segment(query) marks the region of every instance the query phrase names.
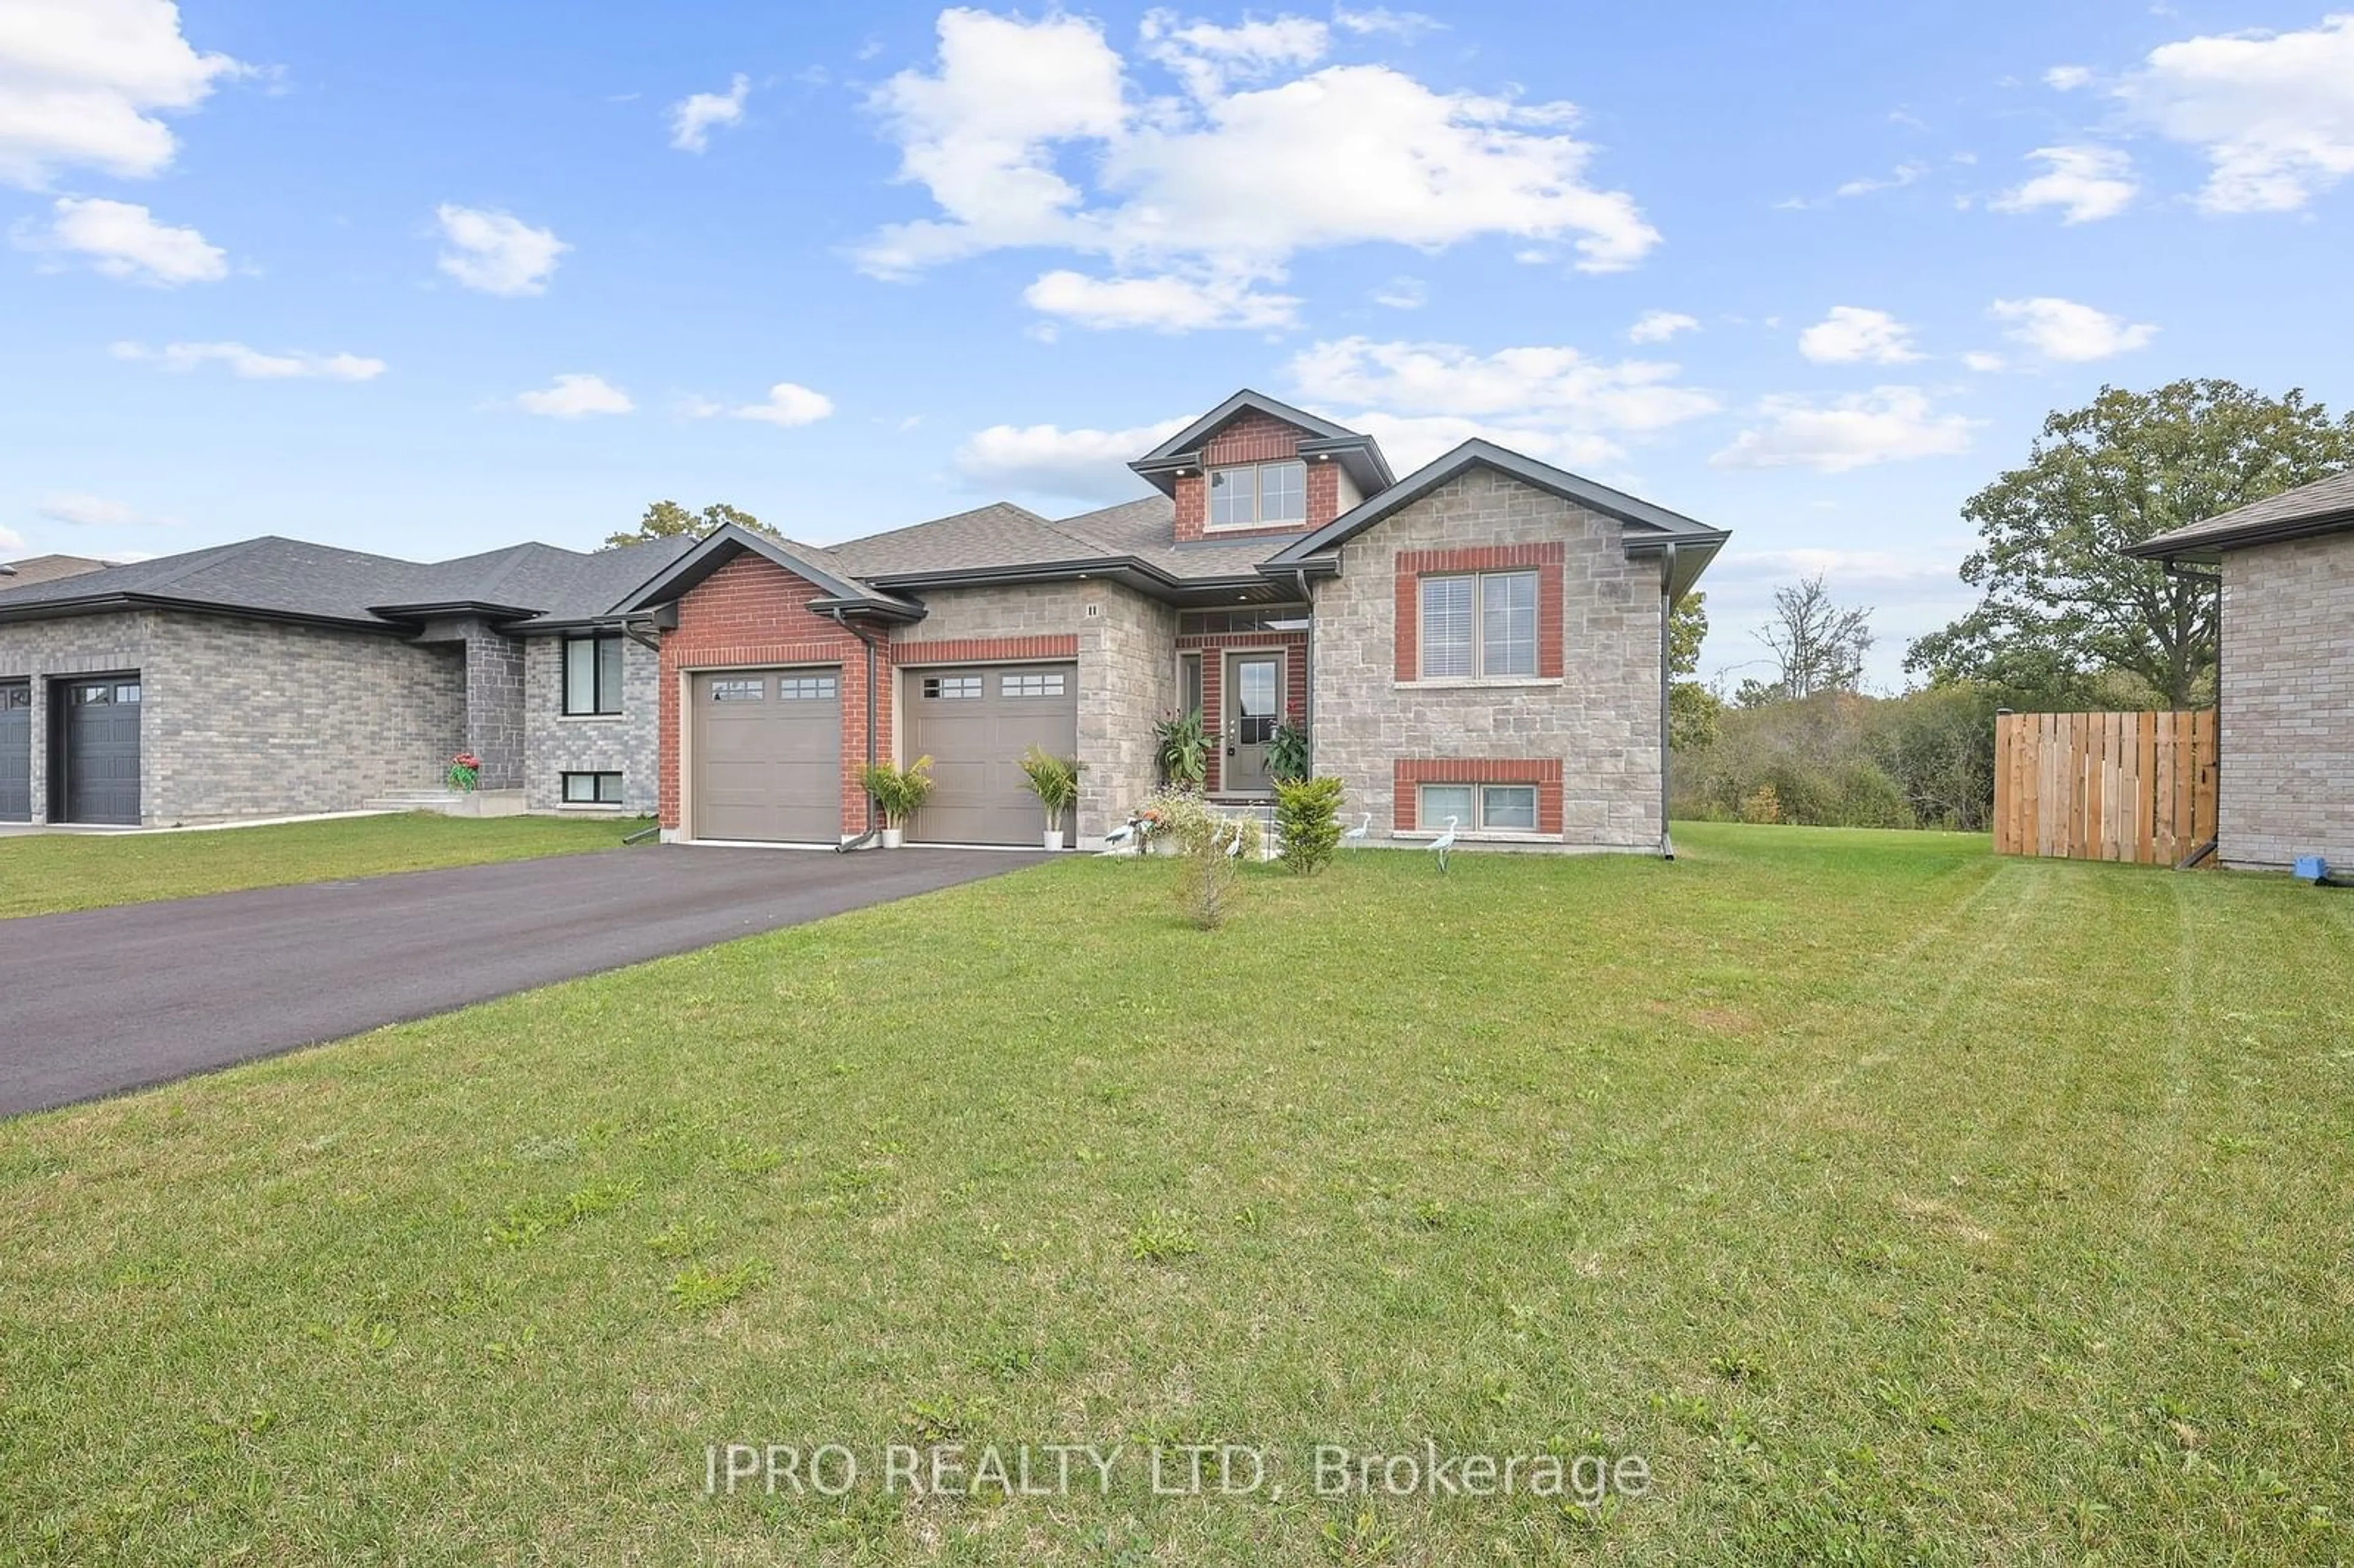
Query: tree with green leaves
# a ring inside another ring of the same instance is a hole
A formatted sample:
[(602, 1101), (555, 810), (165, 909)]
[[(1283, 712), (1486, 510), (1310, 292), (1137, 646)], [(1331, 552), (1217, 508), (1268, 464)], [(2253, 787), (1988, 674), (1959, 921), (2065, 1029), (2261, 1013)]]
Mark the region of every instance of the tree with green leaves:
[(660, 539), (686, 535), (700, 536), (729, 524), (774, 538), (783, 537), (778, 531), (762, 524), (752, 515), (724, 503), (708, 505), (698, 514), (673, 501), (665, 499), (648, 505), (635, 530), (609, 535), (602, 548), (616, 548)]
[(2193, 524), (2354, 465), (2354, 416), (2336, 419), (2297, 389), (2274, 398), (2221, 379), (2185, 379), (2144, 393), (2105, 387), (2089, 406), (2050, 415), (2023, 467), (2006, 472), (1966, 503), (1962, 514), (1978, 526), (1981, 543), (1962, 563), (1961, 577), (1985, 597), (1968, 615), (1910, 645), (1904, 668), (1935, 683), (1973, 678), (2007, 690), (2070, 689), (2107, 673), (2128, 676), (2166, 705), (2190, 705), (2213, 691), (2219, 609), (2214, 584), (2201, 576), (2171, 576), (2161, 563), (2126, 556), (2123, 547), (2182, 525)]
[(1673, 608), (1669, 625), (1670, 643), (1669, 731), (1671, 747), (1681, 751), (1707, 746), (1714, 740), (1723, 705), (1721, 699), (1696, 677), (1702, 647), (1708, 630), (1704, 593), (1689, 593)]

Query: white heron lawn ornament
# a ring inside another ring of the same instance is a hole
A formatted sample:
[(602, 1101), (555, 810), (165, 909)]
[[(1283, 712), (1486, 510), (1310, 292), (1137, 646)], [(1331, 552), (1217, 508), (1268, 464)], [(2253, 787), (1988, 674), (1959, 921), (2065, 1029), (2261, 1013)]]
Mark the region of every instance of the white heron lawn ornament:
[(1136, 837), (1141, 819), (1138, 817), (1130, 817), (1124, 825), (1105, 835), (1104, 842), (1107, 847), (1115, 847), (1127, 843)]
[(1438, 869), (1443, 875), (1447, 872), (1449, 854), (1456, 842), (1458, 818), (1451, 816), (1447, 819), (1446, 830), (1427, 847), (1436, 853)]
[(1352, 847), (1364, 843), (1368, 837), (1372, 812), (1365, 812), (1360, 824), (1343, 831), (1341, 841), (1344, 847)]
[(1235, 819), (1232, 825), (1232, 835), (1225, 850), (1226, 856), (1231, 859), (1239, 858), (1242, 853), (1245, 826), (1241, 819)]

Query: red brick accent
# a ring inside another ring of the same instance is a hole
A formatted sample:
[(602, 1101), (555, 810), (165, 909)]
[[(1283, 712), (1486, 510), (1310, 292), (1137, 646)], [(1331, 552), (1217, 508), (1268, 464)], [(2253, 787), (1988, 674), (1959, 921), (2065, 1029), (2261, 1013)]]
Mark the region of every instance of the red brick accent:
[(1556, 837), (1564, 832), (1563, 763), (1559, 758), (1394, 758), (1394, 831), (1405, 832), (1426, 831), (1417, 824), (1417, 786), (1423, 784), (1505, 784), (1533, 785), (1537, 792), (1537, 832)]
[(1287, 723), (1304, 725), (1307, 720), (1307, 676), (1308, 638), (1304, 632), (1256, 632), (1182, 634), (1175, 641), (1178, 651), (1203, 652), (1203, 707), (1204, 726), (1211, 738), (1204, 789), (1214, 794), (1222, 788), (1225, 722), (1223, 684), (1225, 652), (1280, 649), (1288, 654), (1285, 665), (1285, 705)]
[(1559, 678), (1564, 674), (1565, 657), (1564, 621), (1565, 546), (1558, 541), (1513, 545), (1399, 551), (1395, 557), (1394, 620), (1394, 677), (1402, 681), (1419, 680), (1418, 616), (1421, 576), (1533, 568), (1538, 572), (1537, 674), (1543, 678)]
[[(1216, 466), (1284, 461), (1297, 457), (1299, 440), (1312, 433), (1254, 409), (1246, 410), (1226, 423), (1201, 449), (1202, 468), (1174, 481), (1174, 538), (1180, 542), (1197, 541), (1206, 536), (1223, 540), (1293, 535), (1320, 525), (1337, 514), (1338, 482), (1330, 461), (1312, 461), (1308, 464), (1305, 520), (1301, 524), (1263, 528), (1208, 530), (1206, 513), (1206, 469)], [(1324, 493), (1323, 511), (1319, 510), (1320, 483)]]
[[(759, 556), (747, 553), (728, 561), (678, 600), (679, 626), (663, 636), (659, 666), (660, 822), (672, 830), (680, 826), (682, 789), (680, 766), (684, 672), (702, 669), (838, 664), (843, 720), (840, 826), (846, 836), (865, 827), (867, 800), (861, 779), (867, 746), (865, 646), (856, 635), (805, 607), (825, 591)], [(878, 650), (875, 718), (880, 736), (892, 733), (888, 646)]]
[(1013, 638), (918, 641), (894, 642), (891, 660), (896, 668), (950, 663), (999, 662), (1077, 658), (1079, 639), (1074, 633)]

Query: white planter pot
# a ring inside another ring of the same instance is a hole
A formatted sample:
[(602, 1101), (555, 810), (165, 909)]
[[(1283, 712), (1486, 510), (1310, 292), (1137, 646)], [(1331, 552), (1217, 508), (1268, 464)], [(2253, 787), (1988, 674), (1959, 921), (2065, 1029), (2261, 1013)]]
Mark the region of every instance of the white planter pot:
[(1044, 831), (1043, 837), (1044, 849), (1051, 852), (1058, 852), (1064, 849), (1065, 832), (1059, 829)]
[(904, 828), (895, 826), (883, 828), (880, 832), (881, 847), (887, 850), (895, 850), (902, 847), (904, 841)]

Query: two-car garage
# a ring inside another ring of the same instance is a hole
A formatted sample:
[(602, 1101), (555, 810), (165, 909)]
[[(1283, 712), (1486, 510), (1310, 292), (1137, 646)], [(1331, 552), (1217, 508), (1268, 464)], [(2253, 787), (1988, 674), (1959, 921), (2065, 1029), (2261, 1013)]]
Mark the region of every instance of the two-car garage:
[[(686, 680), (691, 715), (688, 755), (690, 817), (694, 838), (712, 841), (802, 843), (838, 842), (844, 822), (863, 820), (855, 777), (844, 772), (844, 699), (839, 666), (696, 672)], [(935, 790), (907, 827), (909, 841), (934, 843), (1036, 846), (1044, 820), (1018, 764), (1032, 745), (1066, 758), (1076, 751), (1077, 669), (1068, 662), (974, 665), (909, 670), (899, 673), (900, 756), (931, 758)]]

